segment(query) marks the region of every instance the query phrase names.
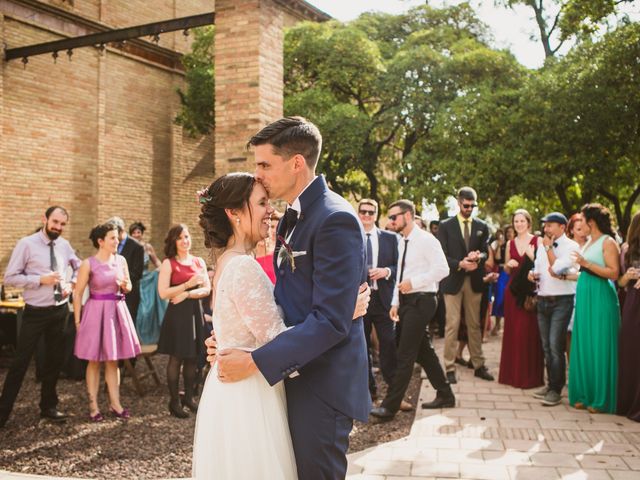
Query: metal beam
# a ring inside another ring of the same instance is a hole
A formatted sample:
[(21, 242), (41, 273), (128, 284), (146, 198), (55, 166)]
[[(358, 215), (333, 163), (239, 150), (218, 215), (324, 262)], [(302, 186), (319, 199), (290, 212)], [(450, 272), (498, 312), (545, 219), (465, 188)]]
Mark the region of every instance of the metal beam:
[(60, 40), (28, 46), (9, 49), (5, 50), (5, 60), (7, 61), (18, 58), (26, 58), (37, 55), (54, 52), (65, 51), (87, 46), (97, 46), (121, 42), (139, 37), (154, 36), (164, 33), (208, 25), (215, 24), (215, 12), (208, 13), (142, 25), (86, 35), (79, 37)]

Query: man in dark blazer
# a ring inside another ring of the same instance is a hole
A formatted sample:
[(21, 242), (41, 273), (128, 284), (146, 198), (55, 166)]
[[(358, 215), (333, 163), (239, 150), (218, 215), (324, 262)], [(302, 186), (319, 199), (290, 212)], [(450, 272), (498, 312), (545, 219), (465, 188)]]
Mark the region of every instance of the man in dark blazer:
[(286, 117), (266, 126), (248, 142), (255, 147), (256, 177), (264, 186), (270, 197), (284, 199), (290, 205), (279, 226), (274, 261), (276, 275), (275, 300), (284, 311), (286, 323), (290, 328), (265, 345), (250, 353), (235, 349), (218, 352), (218, 376), (222, 382), (238, 381), (256, 373), (262, 375), (272, 385), (285, 380), (288, 417), (299, 479), (345, 479), (347, 466), (346, 453), (354, 418), (366, 422), (371, 406), (368, 388), (366, 344), (362, 318), (353, 318), (359, 287), (367, 279), (364, 233), (352, 206), (343, 198), (328, 189), (324, 177), (316, 176), (315, 169), (321, 151), (322, 138), (316, 126), (301, 117)]
[(484, 264), (488, 253), (489, 229), (485, 222), (472, 217), (473, 210), (476, 206), (477, 196), (475, 190), (470, 187), (463, 187), (458, 192), (459, 214), (439, 223), (438, 238), (443, 248), (451, 272), (440, 284), (446, 307), (445, 349), (444, 354), (445, 366), (449, 383), (456, 383), (455, 363), (462, 307), (464, 309), (468, 338), (468, 345), (474, 370), (475, 376), (490, 381), (494, 379), (485, 366), (485, 361), (482, 350), (482, 337), (480, 323), (481, 298), (483, 289)]
[[(372, 199), (362, 199), (358, 205), (358, 215), (365, 233), (365, 245), (367, 253), (367, 266), (369, 274), (368, 282), (372, 290), (369, 307), (364, 318), (365, 335), (369, 354), (369, 389), (373, 400), (377, 395), (377, 387), (372, 368), (371, 355), (371, 342), (372, 326), (375, 329), (379, 343), (379, 354), (380, 368), (383, 378), (387, 385), (391, 385), (397, 365), (397, 358), (395, 332), (395, 325), (389, 315), (395, 282), (398, 257), (398, 237), (393, 233), (378, 229), (375, 224), (378, 213), (378, 203)], [(411, 404), (406, 404), (404, 409), (411, 408)]]
[(142, 277), (144, 268), (144, 249), (143, 245), (132, 237), (128, 235), (126, 230), (124, 220), (119, 217), (113, 217), (107, 221), (117, 226), (120, 241), (118, 247), (118, 253), (126, 259), (130, 278), (132, 285), (132, 291), (126, 294), (125, 299), (128, 309), (134, 322), (136, 322), (137, 313), (140, 300), (140, 281)]

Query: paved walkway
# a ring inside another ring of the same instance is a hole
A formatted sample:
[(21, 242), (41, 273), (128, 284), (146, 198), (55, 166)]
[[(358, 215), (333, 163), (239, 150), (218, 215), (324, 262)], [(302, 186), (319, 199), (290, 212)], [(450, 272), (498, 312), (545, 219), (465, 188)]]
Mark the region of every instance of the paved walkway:
[[(562, 404), (554, 407), (544, 407), (531, 396), (531, 392), (474, 379), (472, 369), (458, 369), (459, 382), (454, 387), (457, 398), (457, 408), (433, 411), (419, 410), (409, 436), (349, 456), (348, 480), (417, 480), (453, 478), (497, 480), (605, 479), (610, 480), (640, 480), (640, 424), (619, 416), (599, 414), (595, 415), (569, 408), (565, 397)], [(497, 376), (501, 339), (493, 337), (484, 347), (488, 367)], [(51, 478), (16, 474), (0, 470), (0, 480), (21, 480)], [(431, 400), (435, 392), (423, 381), (419, 403)], [(436, 346), (441, 355), (443, 341), (438, 339)]]
[[(405, 438), (350, 455), (348, 480), (399, 480), (435, 478), (454, 478), (500, 480), (599, 479), (616, 480), (640, 480), (640, 424), (615, 415), (593, 414), (571, 408), (565, 396), (562, 404), (554, 407), (544, 407), (532, 397), (531, 392), (477, 379), (473, 375), (473, 370), (458, 368), (458, 384), (453, 386), (457, 399), (457, 408), (431, 411), (419, 409), (409, 436)], [(484, 347), (488, 367), (497, 378), (500, 349), (500, 338), (493, 337)], [(433, 399), (435, 393), (426, 380), (422, 383), (419, 403)], [(438, 339), (436, 345), (441, 359), (443, 341)]]

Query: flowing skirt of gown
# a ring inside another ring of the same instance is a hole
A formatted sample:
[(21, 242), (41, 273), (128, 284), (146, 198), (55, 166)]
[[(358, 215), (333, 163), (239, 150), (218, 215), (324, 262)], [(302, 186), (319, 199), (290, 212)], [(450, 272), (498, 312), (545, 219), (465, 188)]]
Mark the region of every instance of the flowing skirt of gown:
[(637, 422), (640, 422), (640, 367), (640, 350), (638, 346), (640, 335), (640, 290), (633, 288), (634, 281), (628, 289), (623, 308), (619, 344), (619, 378), (617, 408), (617, 413)]
[(585, 273), (581, 273), (577, 284), (575, 316), (571, 342), (571, 359), (569, 367), (569, 401), (572, 406), (579, 401), (586, 407), (591, 407), (605, 413), (614, 413), (616, 409), (618, 366), (618, 338), (620, 326), (620, 315), (618, 299), (613, 282)]
[(542, 349), (536, 312), (528, 312), (517, 305), (516, 299), (507, 286), (505, 290), (504, 307), (504, 323), (499, 375), (499, 383), (513, 386), (517, 388), (528, 389), (544, 385), (544, 355)]
[(252, 480), (297, 479), (295, 459), (288, 426), (284, 381), (271, 387), (259, 372), (242, 381), (234, 383), (221, 383), (217, 377), (217, 368), (213, 367), (208, 375), (199, 404), (195, 433), (192, 477), (198, 480)]

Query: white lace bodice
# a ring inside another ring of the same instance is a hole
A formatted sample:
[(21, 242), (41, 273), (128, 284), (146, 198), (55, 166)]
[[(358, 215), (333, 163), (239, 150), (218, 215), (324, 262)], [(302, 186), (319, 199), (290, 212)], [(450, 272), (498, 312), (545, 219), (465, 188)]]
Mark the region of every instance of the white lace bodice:
[(256, 260), (247, 255), (240, 255), (229, 260), (225, 266), (218, 280), (212, 318), (215, 333), (218, 344), (218, 349), (231, 348), (238, 348), (253, 350), (265, 344), (287, 328), (283, 321), (283, 316), (275, 301), (273, 294), (273, 285)]

